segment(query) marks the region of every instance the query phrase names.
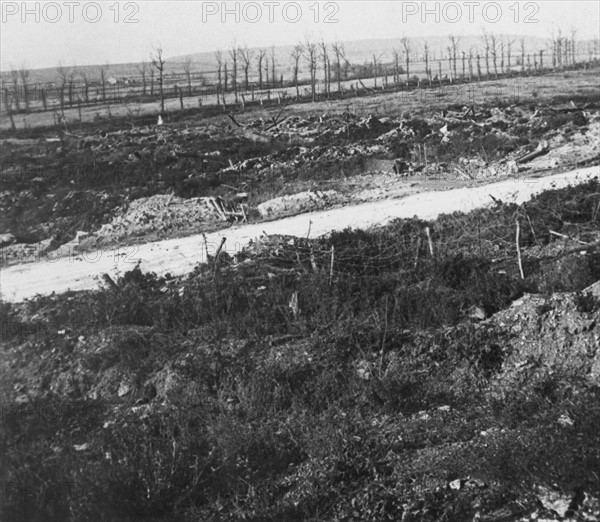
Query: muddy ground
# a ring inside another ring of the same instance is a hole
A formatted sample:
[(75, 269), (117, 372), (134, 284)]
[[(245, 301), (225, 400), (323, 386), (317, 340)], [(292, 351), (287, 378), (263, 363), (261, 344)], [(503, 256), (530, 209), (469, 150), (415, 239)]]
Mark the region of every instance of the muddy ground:
[[(465, 213), (455, 211), (427, 220), (406, 216), (368, 230), (339, 230), (323, 236), (271, 234), (237, 252), (213, 251), (188, 274), (153, 274), (136, 267), (84, 291), (60, 292), (12, 303), (0, 302), (1, 485), (0, 519), (11, 521), (52, 522), (246, 520), (258, 521), (309, 520), (434, 522), (599, 521), (600, 515), (600, 181), (590, 174), (585, 182), (544, 191), (517, 203), (487, 194), (493, 204)], [(201, 122), (191, 118), (117, 128), (90, 127), (79, 135), (37, 129), (15, 138), (3, 135), (2, 239), (4, 264), (36, 260), (36, 252), (138, 242), (218, 230), (246, 222), (256, 228), (282, 216), (338, 207), (349, 214), (359, 201), (379, 202), (425, 190), (475, 186), (480, 193), (490, 181), (531, 178), (598, 166), (599, 92), (581, 97), (576, 75), (557, 82), (572, 89), (573, 99), (560, 97), (544, 79), (534, 102), (503, 99), (408, 112), (389, 96), (387, 114), (355, 113), (341, 105), (287, 107), (283, 112), (222, 115)]]
[[(114, 122), (104, 128), (101, 122), (70, 132), (60, 129), (35, 129), (1, 140), (3, 189), (0, 195), (0, 231), (3, 235), (2, 264), (12, 264), (34, 260), (65, 245), (68, 252), (214, 231), (241, 222), (255, 222), (328, 208), (399, 197), (423, 191), (458, 187), (511, 177), (536, 176), (600, 163), (600, 104), (595, 96), (551, 104), (552, 96), (521, 99), (509, 96), (466, 105), (449, 103), (432, 112), (402, 110), (401, 95), (388, 95), (383, 99), (387, 109), (384, 116), (380, 111), (362, 114), (341, 104), (318, 104), (310, 116), (305, 106), (287, 106), (267, 114), (259, 110), (237, 115), (212, 116), (205, 122), (184, 115), (160, 126), (151, 118), (141, 125), (124, 121), (116, 131)], [(588, 77), (585, 73), (573, 73), (573, 81), (587, 87)], [(524, 156), (540, 147), (542, 155), (520, 163)]]

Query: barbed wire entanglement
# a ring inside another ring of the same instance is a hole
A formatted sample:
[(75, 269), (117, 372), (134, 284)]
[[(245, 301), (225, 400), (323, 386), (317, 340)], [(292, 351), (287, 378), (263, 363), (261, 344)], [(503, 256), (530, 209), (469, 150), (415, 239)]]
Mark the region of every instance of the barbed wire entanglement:
[(92, 322), (109, 320), (121, 324), (159, 325), (164, 328), (210, 326), (245, 336), (298, 333), (318, 329), (354, 327), (345, 323), (350, 320), (381, 321), (382, 314), (397, 325), (425, 328), (453, 324), (474, 314), (480, 319), (497, 312), (525, 293), (545, 293), (582, 290), (600, 278), (600, 182), (594, 179), (584, 184), (545, 192), (520, 205), (498, 201), (493, 206), (468, 213), (443, 214), (437, 220), (399, 219), (386, 226), (368, 231), (346, 230), (315, 239), (286, 236), (264, 236), (233, 257), (220, 251), (185, 278), (144, 274), (137, 268), (103, 289), (89, 303)]

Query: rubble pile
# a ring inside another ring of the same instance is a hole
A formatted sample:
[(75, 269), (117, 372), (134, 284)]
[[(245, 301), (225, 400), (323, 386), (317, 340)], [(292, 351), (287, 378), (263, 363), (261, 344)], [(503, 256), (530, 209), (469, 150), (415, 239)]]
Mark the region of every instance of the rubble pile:
[(333, 189), (328, 191), (308, 191), (276, 198), (258, 205), (258, 210), (262, 218), (280, 217), (291, 214), (309, 212), (322, 209), (329, 206), (341, 203), (346, 199)]
[(205, 226), (218, 224), (222, 219), (216, 211), (212, 203), (215, 198), (195, 198), (185, 199), (170, 195), (158, 195), (147, 198), (142, 198), (134, 201), (108, 224), (102, 226), (97, 235), (104, 237), (109, 235), (118, 236), (137, 236), (155, 232), (166, 232), (197, 227), (201, 225)]
[[(416, 114), (405, 112), (392, 115), (338, 113), (304, 116), (287, 108), (269, 121), (262, 118), (240, 124), (231, 113), (217, 123), (146, 125), (112, 131), (100, 130), (83, 138), (66, 132), (56, 138), (1, 143), (7, 155), (2, 172), (12, 190), (2, 192), (3, 209), (0, 217), (7, 224), (0, 232), (38, 240), (56, 238), (50, 247), (37, 245), (45, 251), (65, 243), (79, 230), (112, 237), (178, 230), (194, 232), (200, 223), (211, 225), (247, 220), (246, 210), (197, 198), (231, 197), (230, 191), (248, 193), (255, 207), (249, 209), (250, 215), (270, 219), (278, 216), (317, 210), (331, 206), (404, 195), (414, 183), (406, 178), (419, 175), (419, 181), (468, 182), (534, 175), (546, 171), (594, 165), (600, 160), (600, 114), (595, 104), (578, 106), (571, 103), (562, 105), (455, 106), (448, 110)], [(19, 153), (36, 162), (36, 168), (19, 169)], [(176, 194), (164, 208), (165, 193)], [(124, 201), (139, 200), (123, 212)], [(21, 212), (34, 217), (24, 221)], [(265, 203), (265, 192), (274, 199)]]

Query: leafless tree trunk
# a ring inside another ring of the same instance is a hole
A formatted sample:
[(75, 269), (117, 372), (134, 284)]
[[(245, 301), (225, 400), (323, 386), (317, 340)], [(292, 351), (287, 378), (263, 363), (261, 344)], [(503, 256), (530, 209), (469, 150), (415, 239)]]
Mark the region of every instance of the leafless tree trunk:
[(28, 114), (29, 111), (29, 105), (28, 86), (28, 82), (30, 74), (29, 70), (23, 67), (19, 70), (19, 74), (21, 81), (23, 94), (23, 98), (25, 105), (25, 109)]
[(11, 124), (11, 130), (16, 133), (16, 127), (13, 116), (12, 111), (12, 106), (10, 93), (8, 88), (6, 86), (4, 89), (4, 96), (5, 108), (6, 112), (9, 117)]
[(491, 47), (491, 51), (495, 78), (498, 78), (497, 57), (497, 38), (492, 32), (490, 36)]
[(259, 79), (259, 89), (261, 89), (262, 91), (263, 85), (263, 69), (262, 65), (266, 55), (266, 51), (262, 49), (261, 48), (258, 52), (257, 57), (257, 64)]
[(105, 102), (106, 100), (106, 83), (108, 70), (108, 66), (101, 66), (100, 69), (101, 90), (102, 96), (102, 101)]
[(269, 91), (270, 74), (269, 63), (269, 59), (268, 55), (265, 55), (264, 59), (265, 67), (264, 71), (265, 73), (265, 86)]
[(271, 68), (272, 70), (271, 79), (275, 88), (276, 78), (276, 71), (275, 50), (275, 46), (273, 45), (271, 49)]
[(299, 99), (300, 97), (298, 78), (299, 74), (299, 63), (302, 56), (302, 45), (296, 45), (292, 51), (291, 55), (292, 61), (292, 65), (293, 81), (295, 86), (296, 92), (296, 98)]
[(473, 77), (473, 51), (472, 47), (469, 51), (468, 60), (469, 80), (470, 81), (472, 81)]
[(147, 90), (147, 79), (146, 81), (147, 76), (148, 66), (147, 62), (143, 61), (137, 67), (142, 79), (142, 93), (145, 97)]
[(381, 57), (381, 56), (377, 57), (374, 53), (372, 56), (373, 60), (373, 67), (374, 87), (376, 90), (377, 86), (377, 81), (379, 70), (379, 64)]
[(244, 48), (240, 48), (239, 51), (240, 59), (243, 65), (245, 85), (245, 90), (248, 91), (249, 89), (249, 71), (251, 63), (253, 56), (253, 52), (246, 47)]
[(236, 42), (234, 41), (231, 48), (229, 52), (232, 62), (232, 71), (231, 75), (233, 92), (234, 92), (234, 97), (236, 104), (238, 101), (237, 78), (238, 53), (238, 48)]
[(425, 68), (426, 76), (430, 83), (431, 83), (431, 72), (429, 69), (429, 51), (430, 53), (429, 46), (429, 45), (426, 41), (424, 44), (424, 52)]
[(514, 42), (514, 40), (508, 40), (507, 45), (507, 65), (508, 71), (510, 74), (511, 64), (511, 60), (512, 46)]
[(74, 68), (69, 71), (68, 82), (68, 86), (69, 106), (71, 107), (73, 106), (74, 98), (74, 88), (75, 74), (75, 70)]
[(317, 58), (317, 45), (314, 43), (307, 37), (303, 45), (302, 43), (303, 54), (309, 65), (311, 87), (312, 101), (316, 101), (316, 80)]
[[(65, 92), (65, 88), (67, 87), (69, 73), (65, 67), (60, 63), (57, 69), (58, 75), (60, 79), (60, 92), (59, 96), (61, 111), (64, 117)], [(18, 105), (17, 108), (18, 110)]]
[(553, 70), (555, 70), (557, 65), (557, 50), (556, 39), (554, 34), (554, 30), (552, 29), (551, 33), (552, 51), (552, 66)]
[(490, 40), (489, 36), (485, 30), (484, 31), (482, 37), (482, 38), (484, 45), (486, 70), (486, 74), (489, 79), (490, 73), (489, 55), (490, 53)]
[(411, 48), (410, 39), (406, 36), (401, 39), (401, 43), (403, 47), (405, 53), (406, 73), (406, 77), (407, 85), (410, 81), (410, 56)]
[(449, 38), (450, 42), (450, 47), (453, 63), (453, 65), (454, 77), (457, 78), (457, 56), (458, 46), (460, 42), (460, 38), (458, 38), (452, 35), (451, 34)]
[(84, 86), (84, 99), (87, 105), (89, 102), (89, 79), (86, 73), (81, 73), (81, 78), (83, 82)]
[(154, 94), (155, 75), (155, 71), (153, 67), (150, 67), (149, 71), (150, 79), (150, 96), (153, 96)]
[(344, 52), (343, 44), (336, 42), (331, 46), (336, 57), (336, 76), (338, 89), (338, 93), (341, 93), (342, 90), (341, 85), (341, 78), (342, 74), (341, 69), (341, 63)]
[(192, 65), (192, 61), (190, 57), (186, 58), (183, 64), (183, 68), (185, 76), (187, 81), (188, 89), (188, 95), (192, 97), (192, 80), (191, 75)]
[(222, 94), (222, 78), (223, 60), (223, 56), (221, 51), (216, 51), (215, 56), (217, 63), (217, 105), (220, 105), (220, 97)]
[(523, 39), (522, 38), (520, 42), (521, 48), (521, 72), (524, 73), (525, 69), (525, 40)]
[(164, 103), (164, 73), (165, 61), (163, 57), (163, 50), (161, 47), (157, 47), (153, 55), (151, 55), (151, 60), (154, 67), (158, 73), (159, 90), (160, 96), (161, 110), (161, 114), (165, 112)]
[[(13, 98), (15, 106), (17, 113), (20, 109), (20, 95), (19, 78), (19, 74), (17, 70), (11, 70), (11, 76), (13, 88)], [(59, 70), (60, 68), (62, 66), (59, 66)], [(60, 76), (60, 70), (59, 73)]]
[(330, 91), (329, 85), (328, 64), (329, 59), (328, 54), (327, 44), (322, 40), (319, 46), (321, 51), (321, 58), (323, 65), (324, 81), (324, 85), (323, 92), (329, 95)]

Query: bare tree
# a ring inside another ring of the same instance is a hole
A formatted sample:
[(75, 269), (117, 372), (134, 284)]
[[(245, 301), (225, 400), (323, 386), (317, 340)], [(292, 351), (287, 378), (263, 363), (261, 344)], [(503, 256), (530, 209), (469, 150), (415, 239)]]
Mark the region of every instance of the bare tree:
[(524, 73), (525, 69), (525, 41), (523, 37), (520, 41), (521, 55), (521, 72)]
[(303, 54), (309, 66), (312, 100), (316, 102), (316, 80), (317, 58), (317, 45), (307, 36), (304, 43), (302, 44)]
[(489, 61), (490, 49), (490, 38), (487, 32), (484, 29), (482, 37), (483, 42), (485, 54), (484, 55), (485, 58), (486, 72), (487, 77), (491, 76), (490, 75), (490, 65)]
[(262, 91), (263, 85), (263, 62), (265, 58), (266, 54), (266, 52), (264, 49), (260, 49), (257, 54), (256, 61), (257, 59), (257, 66), (259, 78), (259, 89), (261, 89)]
[[(62, 110), (64, 114), (65, 93), (65, 89), (68, 83), (69, 72), (67, 68), (65, 68), (60, 62), (57, 68), (57, 72), (59, 77), (60, 92), (59, 97), (61, 110)], [(18, 104), (17, 109), (18, 111)]]
[(405, 55), (406, 71), (406, 78), (408, 84), (410, 80), (410, 56), (411, 48), (410, 39), (406, 36), (401, 38), (401, 43), (403, 47)]
[(159, 91), (160, 95), (161, 113), (164, 113), (165, 110), (164, 105), (164, 75), (165, 61), (163, 57), (163, 50), (159, 45), (150, 57), (153, 66), (158, 73)]
[(13, 68), (10, 72), (12, 83), (12, 99), (15, 105), (15, 108), (17, 112), (20, 110), (20, 96), (19, 75), (19, 71)]
[(515, 41), (514, 39), (508, 39), (506, 46), (507, 52), (507, 68), (510, 74), (511, 64), (512, 47)]
[(239, 49), (239, 56), (242, 63), (244, 73), (245, 87), (246, 91), (249, 90), (249, 71), (251, 63), (253, 56), (253, 52), (246, 47)]
[(562, 32), (560, 28), (558, 30), (558, 34), (556, 38), (556, 48), (557, 64), (559, 68), (562, 68), (563, 64), (563, 52), (562, 54), (563, 43)]
[(238, 63), (238, 51), (237, 42), (233, 41), (229, 52), (232, 62), (232, 73), (231, 71), (232, 86), (234, 93), (235, 102), (238, 103), (237, 77)]
[(373, 71), (374, 83), (374, 87), (377, 88), (377, 81), (380, 71), (380, 63), (383, 56), (383, 52), (382, 54), (378, 56), (374, 54), (372, 55), (373, 63)]
[(472, 81), (473, 77), (474, 70), (473, 69), (473, 59), (474, 53), (473, 48), (469, 48), (468, 60), (469, 80), (470, 81)]
[(222, 51), (215, 52), (215, 57), (217, 64), (217, 105), (220, 105), (220, 95), (222, 94), (223, 86), (222, 80), (223, 60), (223, 55)]
[(429, 56), (430, 52), (429, 45), (427, 41), (426, 40), (423, 47), (424, 51), (425, 71), (427, 79), (431, 82), (431, 72), (429, 68)]
[(323, 64), (324, 82), (324, 87), (323, 91), (329, 95), (330, 94), (329, 77), (329, 69), (328, 65), (329, 61), (327, 44), (322, 40), (319, 46), (321, 53), (321, 59)]
[(394, 84), (397, 88), (400, 82), (400, 66), (401, 52), (397, 49), (394, 48), (392, 51), (393, 61), (394, 67), (393, 72)]
[(454, 78), (452, 66), (452, 47), (448, 45), (447, 49), (448, 57), (448, 67), (450, 79), (451, 83), (454, 79)]
[(454, 78), (457, 78), (457, 56), (458, 46), (460, 42), (460, 38), (453, 35), (449, 35), (450, 46), (449, 48), (453, 62), (453, 66)]
[(16, 127), (13, 116), (12, 109), (11, 94), (8, 87), (4, 86), (4, 96), (5, 110), (10, 119), (11, 125), (11, 130), (16, 133)]
[(147, 80), (148, 64), (146, 61), (142, 61), (137, 67), (137, 69), (141, 76), (142, 80), (142, 89), (143, 89), (142, 93), (145, 97), (147, 90)]
[(577, 31), (575, 28), (571, 28), (571, 38), (570, 42), (571, 58), (571, 64), (575, 66), (576, 60), (576, 44), (575, 37), (577, 33)]
[(264, 60), (265, 66), (264, 70), (265, 76), (265, 83), (268, 90), (269, 87), (270, 70), (269, 67), (269, 60), (268, 55), (265, 54)]
[(183, 66), (184, 74), (185, 74), (188, 87), (188, 95), (192, 97), (192, 79), (191, 75), (192, 71), (192, 59), (188, 56), (184, 61)]
[(105, 65), (100, 67), (100, 77), (101, 85), (102, 101), (105, 102), (106, 100), (106, 85), (108, 70), (109, 69), (108, 65)]
[(340, 93), (342, 89), (341, 86), (341, 75), (342, 77), (341, 65), (342, 59), (344, 55), (344, 49), (343, 44), (335, 41), (332, 45), (332, 49), (335, 55), (336, 59), (336, 77), (338, 88), (338, 93)]
[(84, 99), (87, 105), (88, 102), (89, 104), (89, 88), (90, 84), (89, 79), (86, 73), (82, 72), (80, 76), (82, 81), (84, 85)]
[(75, 69), (74, 67), (69, 71), (68, 80), (68, 88), (69, 106), (71, 107), (73, 106), (74, 96), (74, 91), (75, 73)]
[(494, 70), (494, 74), (496, 78), (498, 77), (497, 58), (497, 37), (493, 34), (495, 33), (491, 33), (490, 36), (490, 50), (492, 55), (492, 59)]
[(154, 95), (155, 75), (155, 69), (152, 67), (149, 68), (150, 82), (150, 96), (152, 96)]
[(300, 97), (298, 77), (299, 77), (299, 63), (302, 56), (302, 45), (296, 45), (293, 49), (291, 55), (292, 63), (292, 67), (293, 81), (295, 86), (296, 92), (296, 97), (298, 98)]
[(25, 109), (27, 113), (29, 110), (28, 81), (30, 76), (30, 71), (24, 66), (22, 66), (19, 71), (19, 75), (21, 82), (24, 104), (25, 102)]
[(276, 68), (275, 51), (275, 47), (274, 44), (271, 48), (271, 67), (272, 71), (271, 78), (273, 85), (275, 88), (276, 78)]

